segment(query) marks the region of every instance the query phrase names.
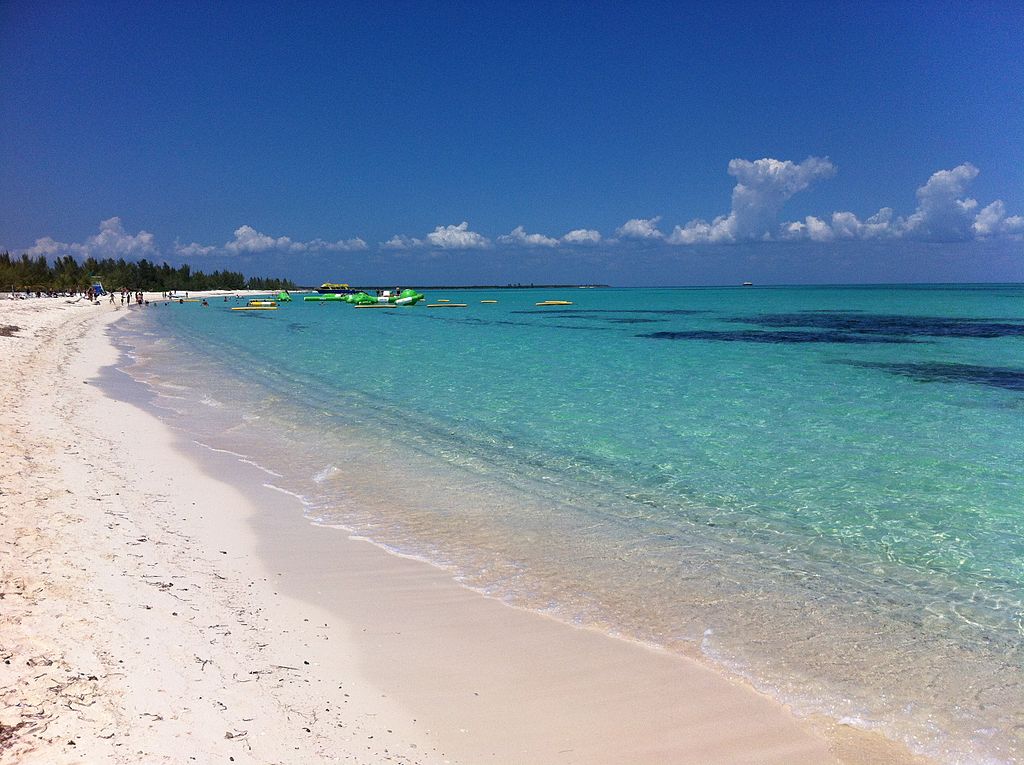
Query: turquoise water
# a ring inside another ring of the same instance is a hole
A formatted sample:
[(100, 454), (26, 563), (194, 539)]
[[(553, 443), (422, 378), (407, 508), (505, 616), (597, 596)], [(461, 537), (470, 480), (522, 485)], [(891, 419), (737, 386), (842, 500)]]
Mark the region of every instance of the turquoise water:
[[(884, 733), (947, 762), (1014, 762), (1024, 753), (1024, 286), (935, 286), (434, 292), (427, 297), (468, 303), (468, 308), (356, 309), (345, 304), (285, 304), (276, 312), (229, 312), (229, 303), (169, 305), (142, 310), (118, 330), (135, 361), (129, 372), (151, 384), (174, 422), (207, 446), (234, 452), (268, 470), (268, 483), (302, 497), (310, 517), (350, 528), (386, 546), (446, 566), (467, 584), (509, 602), (712, 661), (807, 713), (821, 713)], [(535, 307), (543, 299), (571, 299), (571, 307)]]

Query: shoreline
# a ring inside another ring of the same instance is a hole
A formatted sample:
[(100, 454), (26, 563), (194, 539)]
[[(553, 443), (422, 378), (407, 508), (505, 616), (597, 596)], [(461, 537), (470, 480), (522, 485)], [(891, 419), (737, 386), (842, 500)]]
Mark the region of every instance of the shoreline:
[[(2, 724), (14, 726), (18, 695), (39, 697), (35, 708), (51, 709), (48, 728), (21, 727), (0, 760), (66, 762), (88, 760), (180, 761), (184, 745), (201, 760), (232, 756), (238, 761), (306, 761), (340, 755), (349, 761), (449, 762), (921, 762), (880, 736), (820, 720), (797, 720), (781, 705), (698, 662), (521, 611), (470, 591), (430, 564), (393, 555), (336, 529), (313, 526), (290, 499), (263, 487), (255, 468), (200, 448), (130, 400), (113, 399), (91, 381), (118, 360), (103, 327), (118, 318), (118, 307), (68, 306), (61, 301), (33, 330), (36, 358), (18, 359), (27, 331), (2, 340), (9, 358), (4, 409), (18, 403), (10, 428), (15, 450), (31, 442), (30, 469), (16, 490), (23, 508), (5, 506), (37, 545), (27, 550), (24, 532), (13, 545), (22, 570), (4, 575), (26, 579), (22, 597), (11, 663), (60, 652), (67, 688), (95, 687), (88, 713), (63, 709), (24, 671), (5, 688)], [(0, 323), (20, 325), (15, 312), (0, 303)], [(49, 652), (33, 650), (47, 639), (47, 629), (61, 633)], [(45, 491), (33, 478), (49, 470)], [(40, 518), (25, 511), (26, 503), (42, 510)], [(90, 550), (88, 561), (74, 555), (76, 550)], [(63, 411), (71, 424), (54, 422)], [(37, 410), (55, 414), (32, 420)]]

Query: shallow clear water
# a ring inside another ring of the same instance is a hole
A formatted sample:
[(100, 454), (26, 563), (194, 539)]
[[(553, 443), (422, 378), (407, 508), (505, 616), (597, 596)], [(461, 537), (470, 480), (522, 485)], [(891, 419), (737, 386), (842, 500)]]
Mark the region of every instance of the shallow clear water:
[[(174, 421), (212, 448), (232, 450), (268, 469), (268, 483), (303, 497), (311, 517), (346, 525), (384, 545), (448, 566), (466, 583), (510, 602), (715, 661), (805, 712), (821, 712), (885, 732), (947, 762), (1017, 761), (1024, 751), (1024, 286), (773, 288), (447, 292), (428, 295), (468, 303), (469, 308), (360, 310), (345, 304), (290, 303), (275, 312), (233, 313), (221, 302), (150, 307), (116, 330), (136, 361), (129, 371), (152, 385)], [(572, 299), (572, 306), (539, 308), (535, 301)]]

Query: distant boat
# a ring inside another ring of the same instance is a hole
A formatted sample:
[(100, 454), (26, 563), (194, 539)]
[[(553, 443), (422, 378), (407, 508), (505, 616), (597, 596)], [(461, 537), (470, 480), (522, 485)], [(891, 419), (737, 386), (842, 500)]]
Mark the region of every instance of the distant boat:
[(748, 281), (744, 281), (741, 286), (745, 287), (749, 287), (753, 286), (753, 283)]
[(334, 283), (324, 282), (317, 290), (318, 293), (325, 294), (354, 294), (358, 291), (350, 287), (348, 284), (342, 283)]

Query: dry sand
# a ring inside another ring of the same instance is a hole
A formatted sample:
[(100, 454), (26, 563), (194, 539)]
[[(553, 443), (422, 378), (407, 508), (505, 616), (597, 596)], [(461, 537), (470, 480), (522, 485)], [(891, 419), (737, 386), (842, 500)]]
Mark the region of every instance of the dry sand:
[(916, 761), (880, 737), (794, 716), (774, 701), (693, 661), (517, 610), (467, 590), (426, 563), (396, 557), (334, 529), (312, 526), (290, 500), (263, 487), (260, 476), (226, 455), (207, 453), (136, 405), (105, 396), (94, 384), (100, 369), (117, 361), (104, 327), (126, 313), (121, 307), (45, 299), (0, 302), (0, 324), (19, 327), (8, 337), (0, 330), (0, 520), (0, 763), (164, 762), (557, 763), (863, 763)]

